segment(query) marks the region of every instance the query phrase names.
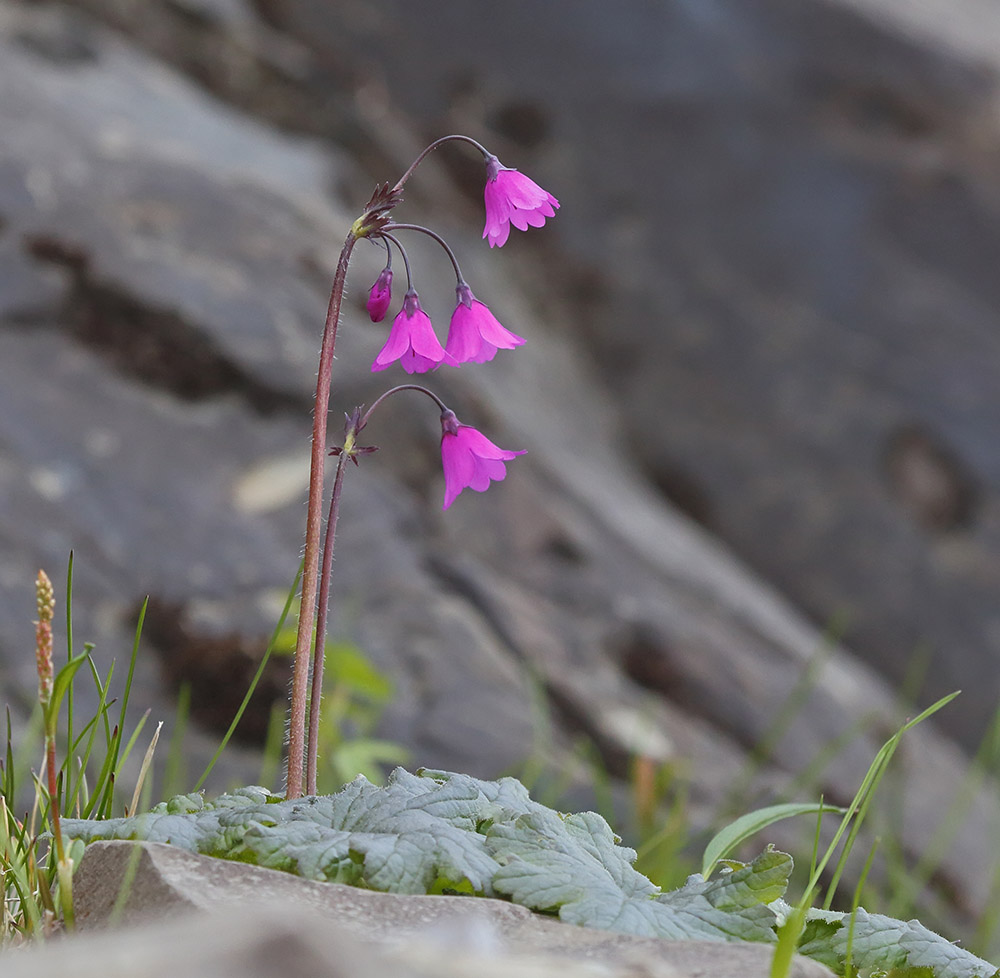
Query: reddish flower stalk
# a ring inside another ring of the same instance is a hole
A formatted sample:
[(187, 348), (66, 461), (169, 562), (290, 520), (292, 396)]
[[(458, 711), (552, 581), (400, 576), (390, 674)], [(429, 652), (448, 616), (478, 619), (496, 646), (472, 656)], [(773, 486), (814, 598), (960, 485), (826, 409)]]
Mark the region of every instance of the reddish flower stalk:
[(329, 607), (330, 584), (337, 523), (339, 518), (339, 506), (345, 469), (345, 461), (349, 456), (343, 452), (339, 456), (333, 487), (324, 543), (317, 612), (316, 637), (311, 673), (308, 736), (306, 756), (306, 793), (312, 795), (316, 794), (317, 763), (319, 728), (323, 696), (323, 678), (325, 659), (325, 640)]
[(286, 782), (286, 797), (292, 799), (302, 796), (305, 723), (313, 632), (316, 611), (320, 536), (325, 468), (326, 439), (332, 369), (346, 273), (357, 235), (353, 227), (344, 244), (337, 267), (329, 303), (320, 356), (314, 414), (304, 559), (297, 637), (293, 666)]
[(323, 693), (323, 678), (325, 658), (325, 640), (330, 600), (331, 573), (346, 460), (350, 460), (357, 466), (357, 456), (374, 452), (375, 447), (357, 446), (356, 437), (365, 424), (360, 418), (361, 407), (348, 416), (343, 447), (330, 450), (338, 459), (325, 534), (317, 610), (316, 639), (312, 668), (307, 752), (306, 757), (306, 790), (308, 794), (316, 794), (318, 742)]
[(384, 185), (376, 189), (362, 214), (353, 224), (342, 249), (332, 285), (320, 355), (314, 413), (303, 571), (297, 635), (293, 666), (286, 779), (286, 796), (290, 799), (302, 796), (306, 727), (306, 710), (318, 590), (320, 538), (324, 484), (327, 428), (332, 370), (347, 268), (356, 241), (380, 229), (387, 221), (387, 213), (402, 200), (400, 193)]

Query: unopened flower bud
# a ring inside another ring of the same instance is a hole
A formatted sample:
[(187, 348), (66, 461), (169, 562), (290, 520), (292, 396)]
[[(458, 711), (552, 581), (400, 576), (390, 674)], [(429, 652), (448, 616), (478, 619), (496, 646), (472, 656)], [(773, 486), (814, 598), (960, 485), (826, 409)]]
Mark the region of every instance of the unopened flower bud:
[(387, 265), (380, 273), (372, 287), (366, 305), (370, 317), (372, 322), (381, 322), (384, 318), (390, 305), (392, 297), (391, 290), (393, 272)]

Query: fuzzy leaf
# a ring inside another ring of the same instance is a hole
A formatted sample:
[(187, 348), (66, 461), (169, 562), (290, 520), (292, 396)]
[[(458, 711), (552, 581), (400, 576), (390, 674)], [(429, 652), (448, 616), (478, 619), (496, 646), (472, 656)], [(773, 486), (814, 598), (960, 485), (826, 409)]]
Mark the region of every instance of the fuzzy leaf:
[[(396, 893), (459, 892), (506, 896), (530, 909), (557, 914), (565, 922), (637, 935), (679, 939), (775, 941), (774, 927), (791, 909), (781, 901), (793, 863), (789, 856), (769, 848), (748, 865), (734, 864), (707, 880), (696, 873), (679, 889), (665, 893), (634, 869), (635, 851), (622, 846), (604, 819), (592, 812), (564, 816), (532, 800), (525, 787), (512, 777), (491, 781), (437, 771), (408, 772), (396, 768), (383, 788), (359, 777), (333, 795), (284, 800), (259, 787), (244, 788), (206, 803), (200, 794), (178, 796), (142, 815), (108, 820), (62, 820), (64, 837), (88, 842), (98, 839), (138, 839), (170, 843), (197, 852), (289, 871), (311, 879), (348, 883)], [(1000, 978), (1000, 971), (913, 922), (906, 923), (858, 910), (851, 936), (847, 916), (812, 910), (798, 950), (843, 972), (850, 940), (852, 964), (865, 973), (896, 970), (909, 978)]]
[(750, 865), (711, 882), (693, 875), (681, 889), (665, 894), (632, 867), (635, 851), (622, 847), (602, 817), (591, 813), (563, 816), (543, 808), (487, 830), (487, 847), (501, 865), (494, 877), (494, 888), (515, 902), (540, 911), (555, 911), (567, 922), (638, 935), (680, 939), (773, 941), (774, 913), (765, 905), (783, 894), (793, 864), (789, 856), (769, 850)]
[(565, 816), (531, 800), (525, 787), (510, 777), (487, 783), (464, 775), (424, 771), (416, 776), (398, 768), (382, 789), (359, 777), (334, 795), (283, 801), (261, 788), (246, 788), (206, 803), (200, 795), (179, 796), (140, 816), (102, 821), (63, 820), (65, 835), (87, 841), (112, 838), (168, 842), (191, 850), (292, 872), (307, 878), (355, 884), (386, 892), (419, 893), (458, 890), (489, 895), (501, 894), (533, 909), (555, 912), (565, 921), (641, 935), (681, 938), (773, 940), (774, 913), (765, 905), (783, 894), (791, 866), (791, 857), (769, 850), (751, 864), (708, 881), (694, 875), (682, 889), (666, 894), (633, 868), (635, 851), (622, 847), (604, 819), (592, 812)]
[(857, 908), (852, 929), (850, 914), (811, 910), (798, 947), (800, 953), (825, 963), (840, 973), (845, 967), (849, 942), (852, 965), (862, 971), (900, 969), (904, 973), (920, 974), (919, 969), (927, 969), (936, 978), (998, 978), (1000, 970), (931, 931), (915, 920), (905, 922)]

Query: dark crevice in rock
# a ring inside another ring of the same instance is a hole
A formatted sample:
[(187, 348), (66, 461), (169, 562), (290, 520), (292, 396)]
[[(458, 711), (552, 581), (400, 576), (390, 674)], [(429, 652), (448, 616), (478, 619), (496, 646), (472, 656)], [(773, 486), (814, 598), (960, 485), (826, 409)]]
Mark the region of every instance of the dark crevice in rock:
[[(185, 606), (152, 598), (149, 602), (143, 626), (143, 642), (156, 654), (169, 687), (177, 694), (185, 686), (190, 690), (190, 715), (204, 729), (221, 735), (227, 730), (237, 712), (268, 645), (267, 636), (247, 637), (235, 632), (216, 635), (204, 633), (188, 622)], [(291, 675), (291, 660), (286, 657), (271, 657), (234, 733), (234, 740), (250, 746), (264, 746), (270, 725), (274, 705), (285, 702)]]
[(613, 651), (625, 674), (635, 683), (668, 699), (674, 699), (684, 682), (684, 672), (674, 664), (662, 638), (643, 626), (637, 625), (628, 629), (627, 635), (618, 636)]
[(663, 460), (651, 460), (643, 458), (639, 450), (632, 455), (653, 484), (666, 499), (696, 522), (710, 530), (714, 527), (715, 515), (709, 492), (696, 478), (679, 466), (673, 465)]
[(892, 432), (887, 439), (884, 454), (884, 466), (890, 490), (905, 511), (921, 526), (928, 530), (942, 532), (967, 528), (972, 524), (976, 513), (979, 493), (976, 481), (957, 454), (937, 435), (920, 424), (907, 424)]
[(61, 16), (44, 16), (34, 19), (30, 27), (26, 27), (14, 33), (14, 40), (33, 54), (59, 66), (72, 67), (97, 61), (97, 53), (94, 47), (91, 24), (75, 10), (64, 10)]
[(746, 702), (723, 702), (711, 676), (704, 676), (681, 663), (685, 656), (694, 662), (698, 649), (680, 647), (666, 638), (655, 625), (643, 622), (634, 622), (608, 640), (609, 653), (620, 665), (623, 672), (631, 681), (691, 715), (703, 718), (734, 743), (752, 754), (759, 748), (762, 729), (756, 719), (753, 705)]
[(60, 324), (73, 338), (105, 359), (116, 371), (148, 387), (166, 391), (180, 400), (195, 402), (235, 393), (260, 415), (309, 410), (309, 399), (265, 385), (232, 362), (205, 333), (173, 310), (154, 306), (116, 285), (98, 279), (90, 271), (88, 255), (84, 247), (52, 235), (34, 235), (24, 239), (24, 250), (38, 261), (60, 266), (69, 272), (69, 283), (61, 307), (44, 318)]
[(593, 704), (579, 700), (574, 694), (538, 671), (537, 664), (517, 640), (506, 623), (504, 613), (490, 596), (485, 586), (455, 562), (441, 555), (431, 554), (425, 563), (428, 572), (436, 577), (444, 589), (453, 592), (469, 602), (508, 651), (534, 675), (553, 712), (557, 728), (566, 731), (573, 737), (583, 736), (591, 743), (599, 756), (601, 765), (612, 777), (628, 777), (632, 756), (628, 750), (601, 730), (593, 712)]
[(597, 752), (602, 769), (611, 777), (627, 780), (631, 776), (634, 754), (620, 743), (600, 730), (594, 721), (592, 704), (581, 701), (569, 691), (550, 681), (544, 684), (544, 690), (558, 728), (567, 732), (573, 740), (584, 736)]
[(549, 138), (551, 131), (551, 124), (548, 114), (542, 106), (532, 101), (515, 101), (503, 105), (494, 112), (491, 121), (492, 128), (507, 139), (528, 150), (536, 149)]
[(451, 592), (466, 600), (477, 612), (502, 643), (520, 662), (525, 663), (529, 661), (507, 624), (503, 613), (489, 594), (485, 586), (477, 580), (454, 560), (442, 553), (429, 552), (424, 563), (425, 570), (440, 583), (444, 592)]

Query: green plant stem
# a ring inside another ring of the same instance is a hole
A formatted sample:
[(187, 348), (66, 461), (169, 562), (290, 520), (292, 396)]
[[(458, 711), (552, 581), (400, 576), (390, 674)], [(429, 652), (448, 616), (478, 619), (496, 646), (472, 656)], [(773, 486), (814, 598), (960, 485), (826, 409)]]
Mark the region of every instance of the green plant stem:
[[(306, 755), (306, 792), (311, 795), (316, 794), (317, 759), (320, 717), (323, 697), (323, 676), (325, 656), (325, 642), (329, 605), (332, 562), (346, 460), (351, 457), (345, 449), (339, 456), (332, 493), (325, 537), (318, 599), (315, 648), (313, 657), (307, 750)], [(346, 440), (353, 441), (354, 431), (349, 431)]]
[(290, 799), (301, 797), (302, 791), (307, 689), (316, 609), (320, 534), (321, 527), (327, 428), (332, 370), (339, 319), (348, 265), (357, 237), (353, 228), (345, 240), (337, 266), (329, 302), (319, 362), (312, 437), (310, 474), (301, 598), (296, 645), (293, 667), (286, 783), (286, 797)]

